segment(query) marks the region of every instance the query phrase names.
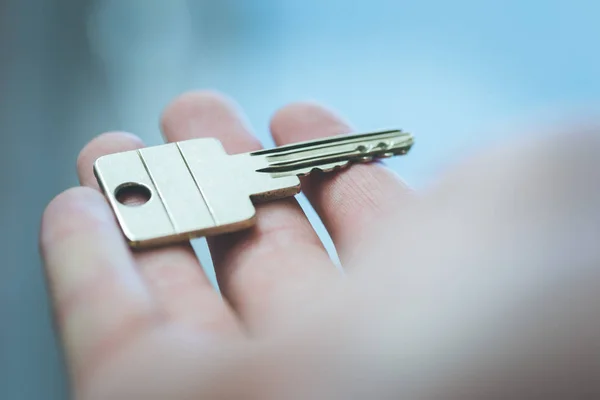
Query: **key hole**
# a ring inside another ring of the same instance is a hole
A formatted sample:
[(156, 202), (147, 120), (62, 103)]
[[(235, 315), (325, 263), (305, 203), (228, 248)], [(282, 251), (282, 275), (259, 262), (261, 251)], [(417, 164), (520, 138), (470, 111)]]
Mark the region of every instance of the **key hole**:
[(151, 198), (152, 194), (149, 188), (141, 184), (135, 183), (126, 183), (119, 186), (115, 191), (115, 197), (119, 203), (128, 206), (140, 206), (146, 204)]

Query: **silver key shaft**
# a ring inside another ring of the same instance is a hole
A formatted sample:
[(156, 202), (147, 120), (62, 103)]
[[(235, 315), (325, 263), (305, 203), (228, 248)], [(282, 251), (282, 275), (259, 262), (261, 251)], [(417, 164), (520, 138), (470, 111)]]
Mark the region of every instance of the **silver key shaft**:
[(412, 135), (405, 133), (400, 130), (390, 130), (347, 136), (340, 136), (288, 145), (266, 150), (259, 150), (250, 154), (254, 156), (265, 156), (270, 166), (261, 169), (257, 172), (270, 173), (277, 177), (291, 175), (305, 176), (315, 170), (327, 172), (337, 167), (343, 167), (352, 162), (368, 162), (378, 158), (384, 158), (406, 154), (412, 146), (414, 141)]

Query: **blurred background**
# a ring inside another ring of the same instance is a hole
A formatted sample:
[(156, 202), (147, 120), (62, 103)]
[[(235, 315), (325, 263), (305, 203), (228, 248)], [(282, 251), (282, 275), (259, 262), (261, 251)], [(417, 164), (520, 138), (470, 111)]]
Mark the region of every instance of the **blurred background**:
[[(123, 130), (138, 134), (150, 145), (162, 143), (157, 121), (164, 107), (179, 93), (194, 89), (216, 89), (231, 95), (243, 106), (260, 139), (269, 147), (268, 120), (276, 109), (290, 101), (311, 99), (328, 104), (350, 119), (358, 131), (398, 126), (415, 134), (418, 142), (410, 156), (388, 162), (417, 188), (433, 180), (440, 169), (477, 148), (519, 134), (519, 124), (538, 120), (551, 126), (564, 112), (595, 106), (600, 98), (600, 55), (598, 51), (600, 4), (593, 0), (505, 0), (501, 2), (474, 0), (367, 0), (0, 0), (0, 178), (2, 183), (0, 260), (0, 399), (62, 399), (67, 396), (64, 369), (51, 322), (37, 244), (38, 227), (43, 208), (58, 192), (76, 184), (75, 163), (80, 147), (102, 131)], [(318, 219), (302, 198), (302, 203), (335, 258), (334, 250)], [(193, 244), (211, 273), (204, 242), (200, 239)]]

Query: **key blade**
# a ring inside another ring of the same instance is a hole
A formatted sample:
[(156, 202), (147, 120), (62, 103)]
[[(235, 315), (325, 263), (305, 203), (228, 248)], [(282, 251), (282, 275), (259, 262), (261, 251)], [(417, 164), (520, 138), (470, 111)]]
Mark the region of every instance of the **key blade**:
[(313, 170), (322, 170), (326, 172), (323, 168), (331, 165), (342, 166), (350, 162), (361, 162), (370, 161), (375, 158), (384, 158), (406, 154), (411, 148), (414, 142), (413, 135), (399, 130), (388, 130), (368, 133), (349, 135), (344, 135), (294, 144), (266, 150), (261, 150), (251, 154), (265, 156), (270, 165), (256, 171), (284, 176), (291, 174), (304, 175)]
[(397, 129), (392, 130), (383, 130), (366, 133), (337, 135), (320, 139), (310, 140), (272, 148), (259, 150), (251, 153), (253, 155), (275, 156), (282, 157), (290, 155), (294, 155), (301, 151), (309, 150), (310, 151), (336, 147), (340, 145), (350, 145), (355, 144), (359, 145), (363, 142), (377, 140), (381, 141), (386, 140), (392, 140), (409, 141), (412, 145), (413, 137), (411, 134)]

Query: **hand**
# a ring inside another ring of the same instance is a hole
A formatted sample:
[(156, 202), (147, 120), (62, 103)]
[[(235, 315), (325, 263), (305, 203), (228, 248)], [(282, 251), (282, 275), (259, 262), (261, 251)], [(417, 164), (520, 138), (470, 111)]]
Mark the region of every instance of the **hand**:
[[(303, 189), (331, 235), (345, 271), (336, 268), (294, 198), (257, 206), (257, 224), (253, 229), (208, 240), (222, 296), (212, 288), (189, 244), (141, 252), (130, 252), (93, 175), (92, 163), (100, 155), (143, 147), (139, 139), (126, 133), (106, 133), (83, 148), (77, 164), (82, 187), (70, 189), (53, 200), (44, 214), (40, 241), (57, 321), (75, 396), (80, 399), (320, 399), (381, 398), (428, 399), (509, 398), (514, 399), (591, 397), (600, 390), (598, 285), (600, 269), (600, 180), (598, 176), (600, 141), (592, 134), (575, 130), (572, 136), (554, 135), (499, 147), (452, 169), (433, 187), (419, 194), (409, 189), (394, 173), (377, 163), (353, 166), (339, 174), (315, 175), (303, 181)], [(219, 138), (229, 153), (247, 152), (260, 147), (231, 101), (215, 93), (194, 93), (182, 96), (165, 110), (161, 126), (168, 142), (210, 136)], [(293, 104), (277, 112), (270, 126), (277, 145), (348, 132), (352, 129), (332, 113), (314, 104)]]

